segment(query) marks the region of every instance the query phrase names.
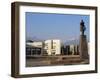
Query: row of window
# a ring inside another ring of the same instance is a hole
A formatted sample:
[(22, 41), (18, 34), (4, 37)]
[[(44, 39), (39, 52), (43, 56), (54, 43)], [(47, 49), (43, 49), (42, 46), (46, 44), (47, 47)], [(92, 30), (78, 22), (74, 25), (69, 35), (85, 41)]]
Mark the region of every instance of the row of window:
[[(69, 47), (71, 46), (67, 46), (65, 47), (61, 47), (61, 54), (64, 55), (79, 55), (79, 46), (75, 46), (72, 48)], [(47, 51), (47, 49), (45, 49), (34, 47), (26, 47), (26, 55), (37, 55), (44, 54), (48, 54)], [(55, 49), (52, 49), (52, 53), (55, 54)]]
[(28, 48), (27, 46), (26, 51), (26, 55), (40, 55), (41, 53), (41, 48)]

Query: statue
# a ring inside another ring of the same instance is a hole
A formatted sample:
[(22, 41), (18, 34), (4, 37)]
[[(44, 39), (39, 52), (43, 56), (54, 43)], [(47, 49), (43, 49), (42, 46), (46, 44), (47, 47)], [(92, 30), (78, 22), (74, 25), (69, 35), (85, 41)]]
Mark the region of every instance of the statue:
[(84, 35), (84, 31), (86, 30), (85, 24), (84, 26), (84, 22), (85, 21), (81, 20), (80, 25), (80, 30), (82, 35)]
[(85, 34), (84, 33), (85, 29), (86, 30), (85, 24), (84, 26), (84, 22), (85, 21), (81, 20), (80, 25), (80, 30), (81, 34), (80, 37), (79, 50), (81, 59), (88, 59), (89, 58), (88, 53), (88, 47), (87, 38)]

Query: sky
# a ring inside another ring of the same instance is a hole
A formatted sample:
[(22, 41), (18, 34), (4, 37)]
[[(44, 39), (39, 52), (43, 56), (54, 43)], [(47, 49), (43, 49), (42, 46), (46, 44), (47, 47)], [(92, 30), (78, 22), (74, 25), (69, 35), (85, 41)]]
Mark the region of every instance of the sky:
[(25, 13), (26, 19), (26, 40), (29, 39), (36, 38), (42, 40), (55, 39), (59, 39), (63, 42), (66, 42), (68, 40), (79, 39), (80, 31), (80, 20), (81, 22), (82, 18), (85, 23), (86, 28), (85, 35), (86, 33), (88, 40), (89, 38), (89, 15), (83, 15), (67, 14), (62, 14), (46, 13), (37, 13), (31, 12), (27, 12)]

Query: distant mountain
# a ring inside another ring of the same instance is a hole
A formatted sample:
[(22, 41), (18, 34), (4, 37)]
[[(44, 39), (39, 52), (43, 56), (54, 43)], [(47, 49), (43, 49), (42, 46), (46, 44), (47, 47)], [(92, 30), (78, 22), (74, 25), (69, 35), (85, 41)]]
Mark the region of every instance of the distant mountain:
[[(71, 44), (75, 45), (79, 45), (79, 39), (73, 39), (69, 40), (65, 40), (67, 41), (60, 44), (62, 45), (71, 45)], [(31, 42), (38, 41), (42, 41), (43, 42), (45, 40), (41, 39), (40, 39), (34, 36), (35, 37), (28, 37), (26, 40), (26, 42)]]
[(45, 41), (36, 37), (29, 37), (27, 38), (26, 39), (27, 42), (39, 41)]
[(29, 39), (30, 40), (26, 40), (26, 42), (33, 42), (33, 41)]
[(73, 40), (69, 40), (64, 43), (64, 45), (71, 45), (71, 44), (75, 45), (79, 45), (79, 39), (75, 39)]

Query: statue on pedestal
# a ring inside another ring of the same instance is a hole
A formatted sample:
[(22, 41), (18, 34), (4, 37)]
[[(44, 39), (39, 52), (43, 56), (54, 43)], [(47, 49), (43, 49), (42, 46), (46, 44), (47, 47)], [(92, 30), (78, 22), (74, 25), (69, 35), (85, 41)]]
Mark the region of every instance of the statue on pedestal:
[(80, 55), (81, 59), (88, 59), (88, 47), (87, 38), (85, 34), (84, 33), (86, 29), (85, 24), (84, 26), (84, 22), (85, 21), (81, 20), (80, 25), (80, 33), (81, 31), (80, 37), (79, 50)]

